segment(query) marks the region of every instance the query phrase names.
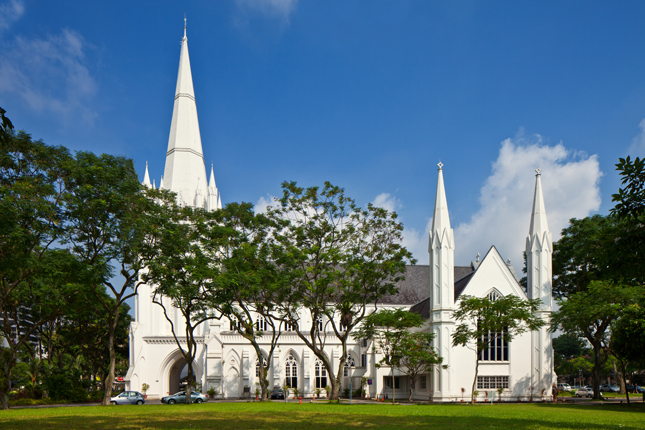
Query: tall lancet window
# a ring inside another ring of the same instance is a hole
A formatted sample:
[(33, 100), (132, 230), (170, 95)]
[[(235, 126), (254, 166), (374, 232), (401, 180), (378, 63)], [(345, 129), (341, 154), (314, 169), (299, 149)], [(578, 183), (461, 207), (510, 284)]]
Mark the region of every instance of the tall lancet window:
[[(482, 339), (486, 347), (478, 350), (479, 361), (509, 361), (508, 340), (508, 330), (505, 329), (500, 332), (489, 331), (483, 335)], [(490, 301), (494, 301), (502, 297), (502, 295), (495, 288), (488, 293), (487, 297)]]
[(294, 357), (290, 354), (285, 361), (285, 385), (290, 388), (297, 388), (298, 386), (297, 382), (298, 370), (297, 362)]
[(327, 384), (327, 372), (322, 361), (316, 357), (315, 368), (315, 388), (324, 389)]
[[(261, 370), (260, 363), (258, 359), (256, 359), (256, 377), (259, 378), (261, 374)], [(263, 356), (263, 367), (267, 368), (267, 362), (265, 358)]]

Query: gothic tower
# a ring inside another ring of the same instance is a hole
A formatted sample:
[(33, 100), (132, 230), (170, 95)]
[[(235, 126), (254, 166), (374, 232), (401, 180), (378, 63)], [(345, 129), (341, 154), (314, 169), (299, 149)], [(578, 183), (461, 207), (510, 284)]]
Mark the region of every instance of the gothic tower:
[[(549, 324), (552, 308), (552, 254), (553, 250), (552, 235), (549, 231), (541, 183), (541, 172), (539, 167), (536, 171), (536, 178), (532, 212), (528, 236), (526, 242), (527, 286), (527, 294), (530, 299), (541, 299), (541, 304), (537, 314)], [(547, 326), (531, 333), (531, 384), (534, 392), (540, 393), (543, 388), (550, 394), (551, 383), (555, 382), (554, 364), (551, 337)]]
[(449, 365), (448, 369), (437, 368), (433, 374), (432, 389), (436, 400), (449, 397), (452, 390), (450, 378), (452, 370), (450, 366), (452, 353), (451, 338), (454, 327), (452, 316), (454, 308), (454, 233), (451, 227), (450, 222), (443, 178), (443, 164), (439, 163), (438, 176), (432, 225), (429, 237), (430, 282), (431, 286), (429, 305), (430, 323), (435, 337), (434, 342), (436, 350), (443, 358), (443, 363)]

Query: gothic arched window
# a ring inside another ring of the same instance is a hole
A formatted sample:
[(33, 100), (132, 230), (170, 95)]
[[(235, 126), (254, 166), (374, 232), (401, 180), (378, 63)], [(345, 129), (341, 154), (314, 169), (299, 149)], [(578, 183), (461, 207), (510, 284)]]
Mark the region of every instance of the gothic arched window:
[(285, 361), (285, 386), (292, 388), (297, 388), (298, 384), (297, 383), (297, 378), (298, 370), (297, 362), (294, 357), (290, 354)]
[[(260, 378), (260, 372), (261, 372), (260, 368), (260, 364), (258, 359), (256, 359), (256, 377)], [(267, 365), (267, 362), (265, 358), (263, 356), (263, 365), (266, 369)]]
[(320, 359), (316, 358), (315, 367), (315, 388), (324, 389), (327, 384), (327, 371), (323, 363)]

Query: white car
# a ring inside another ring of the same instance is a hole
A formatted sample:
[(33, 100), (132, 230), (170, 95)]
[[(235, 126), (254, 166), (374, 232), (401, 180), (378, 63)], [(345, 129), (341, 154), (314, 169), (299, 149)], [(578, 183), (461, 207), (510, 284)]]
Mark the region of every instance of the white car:
[(571, 391), (572, 389), (570, 385), (565, 383), (559, 383), (558, 385), (558, 389), (561, 391)]
[(591, 388), (583, 387), (579, 389), (578, 389), (575, 394), (576, 397), (593, 397), (593, 391)]

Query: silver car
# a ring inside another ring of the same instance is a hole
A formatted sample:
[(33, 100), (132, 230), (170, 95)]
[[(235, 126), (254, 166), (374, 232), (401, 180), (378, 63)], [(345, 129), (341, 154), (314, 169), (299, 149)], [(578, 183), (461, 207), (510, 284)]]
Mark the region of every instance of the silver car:
[(578, 389), (575, 394), (576, 397), (592, 397), (593, 395), (593, 391), (591, 388), (583, 387), (579, 389)]
[(112, 405), (116, 405), (131, 404), (141, 405), (145, 403), (145, 398), (141, 393), (134, 391), (126, 391), (116, 396), (112, 397), (110, 401)]

